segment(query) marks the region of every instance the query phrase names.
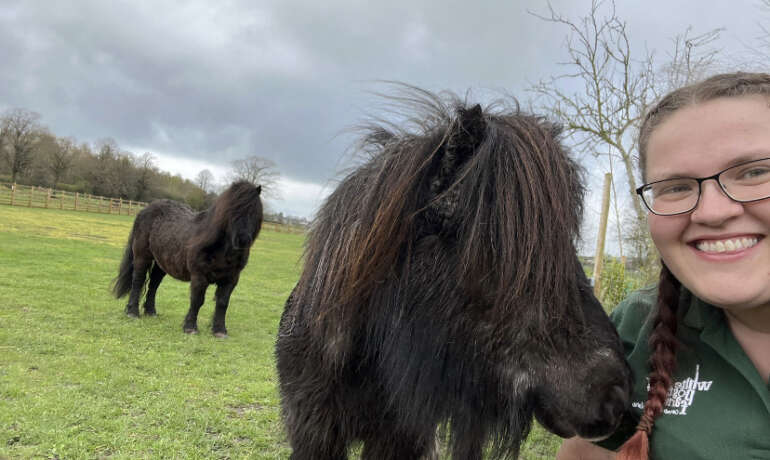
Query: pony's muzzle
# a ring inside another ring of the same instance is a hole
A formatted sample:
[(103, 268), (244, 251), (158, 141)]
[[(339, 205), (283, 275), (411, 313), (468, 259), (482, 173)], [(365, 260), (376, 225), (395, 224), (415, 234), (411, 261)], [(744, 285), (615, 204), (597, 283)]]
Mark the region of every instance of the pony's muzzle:
[(583, 438), (591, 440), (601, 440), (611, 435), (620, 424), (626, 411), (630, 408), (633, 386), (632, 374), (626, 363), (626, 371), (621, 379), (612, 381), (599, 388), (596, 395), (593, 421), (589, 419), (586, 423), (576, 427), (577, 434)]

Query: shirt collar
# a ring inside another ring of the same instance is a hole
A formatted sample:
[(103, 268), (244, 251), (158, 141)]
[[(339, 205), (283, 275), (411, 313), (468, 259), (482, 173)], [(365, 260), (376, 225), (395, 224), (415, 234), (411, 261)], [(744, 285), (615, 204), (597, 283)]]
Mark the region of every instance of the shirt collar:
[(689, 292), (689, 289), (681, 288), (680, 306), (687, 306), (684, 316), (682, 320), (685, 325), (691, 328), (701, 331), (712, 325), (721, 325), (724, 313), (719, 309), (701, 300)]
[(766, 384), (732, 334), (722, 310), (699, 299), (686, 289), (681, 288), (680, 307), (688, 306), (683, 314), (682, 321), (684, 325), (697, 331), (702, 341), (707, 344), (723, 358), (740, 372), (757, 392), (764, 403), (766, 409), (770, 412), (770, 384)]

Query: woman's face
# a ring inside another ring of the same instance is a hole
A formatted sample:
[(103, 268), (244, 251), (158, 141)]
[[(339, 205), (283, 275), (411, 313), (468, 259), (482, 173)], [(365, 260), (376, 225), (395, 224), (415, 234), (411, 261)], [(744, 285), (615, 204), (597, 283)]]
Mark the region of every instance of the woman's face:
[[(763, 320), (765, 327), (770, 326), (770, 234), (770, 199), (742, 204), (729, 199), (713, 179), (702, 183), (700, 200), (695, 210), (686, 214), (671, 216), (649, 215), (649, 224), (652, 237), (665, 263), (682, 284), (703, 300), (737, 315)], [(645, 183), (678, 176), (695, 177), (710, 176), (739, 162), (770, 157), (770, 106), (766, 98), (757, 95), (717, 99), (680, 109), (672, 114), (655, 129), (648, 140)], [(720, 252), (718, 242), (734, 249)]]

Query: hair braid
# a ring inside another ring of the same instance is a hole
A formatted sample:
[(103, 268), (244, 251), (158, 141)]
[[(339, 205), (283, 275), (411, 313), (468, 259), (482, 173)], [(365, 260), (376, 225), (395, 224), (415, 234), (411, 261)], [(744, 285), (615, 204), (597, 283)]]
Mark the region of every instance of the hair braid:
[(656, 418), (662, 414), (668, 391), (671, 386), (673, 373), (676, 366), (676, 358), (675, 354), (679, 344), (676, 338), (677, 322), (676, 314), (679, 301), (680, 283), (662, 262), (659, 286), (659, 290), (653, 326), (649, 339), (650, 356), (649, 363), (650, 367), (648, 396), (644, 406), (642, 416), (635, 433), (621, 448), (618, 454), (617, 460), (647, 460), (649, 456), (649, 438)]

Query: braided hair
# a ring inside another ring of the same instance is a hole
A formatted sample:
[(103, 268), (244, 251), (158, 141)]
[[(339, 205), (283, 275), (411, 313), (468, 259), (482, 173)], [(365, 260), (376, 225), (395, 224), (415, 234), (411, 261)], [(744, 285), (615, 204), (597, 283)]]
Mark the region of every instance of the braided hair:
[(663, 262), (660, 275), (659, 290), (652, 330), (649, 339), (649, 345), (651, 353), (649, 361), (650, 368), (648, 396), (644, 406), (641, 418), (636, 428), (636, 432), (622, 447), (618, 455), (618, 460), (647, 460), (649, 451), (649, 438), (656, 418), (662, 414), (668, 391), (672, 383), (672, 378), (676, 365), (676, 351), (679, 345), (676, 338), (677, 322), (677, 310), (680, 293), (680, 283)]
[[(681, 284), (663, 261), (659, 281), (659, 292), (654, 314), (653, 327), (649, 338), (650, 360), (649, 384), (648, 395), (635, 434), (622, 446), (617, 456), (617, 460), (649, 460), (649, 441), (656, 418), (663, 414), (663, 410), (676, 365), (676, 353), (679, 343), (676, 338), (677, 314)], [(677, 89), (663, 97), (644, 117), (639, 133), (639, 165), (642, 177), (646, 177), (646, 168), (647, 146), (651, 135), (657, 127), (673, 113), (682, 108), (719, 98), (762, 95), (770, 99), (770, 74), (736, 72), (713, 76), (700, 82)]]

